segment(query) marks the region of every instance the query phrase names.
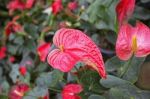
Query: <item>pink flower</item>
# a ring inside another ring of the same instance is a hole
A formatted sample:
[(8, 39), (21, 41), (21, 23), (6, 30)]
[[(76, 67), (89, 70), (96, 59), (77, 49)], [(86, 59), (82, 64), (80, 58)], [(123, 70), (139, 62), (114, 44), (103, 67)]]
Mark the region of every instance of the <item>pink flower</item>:
[(15, 60), (16, 60), (14, 56), (12, 56), (9, 58), (9, 62), (13, 63)]
[(68, 9), (72, 10), (72, 11), (76, 9), (78, 6), (78, 5), (77, 1), (72, 1), (74, 2), (69, 2), (67, 8), (68, 6)]
[(19, 84), (14, 86), (13, 86), (10, 91), (8, 97), (9, 95), (9, 99), (22, 99), (25, 93), (30, 90), (29, 86), (26, 84)]
[(14, 17), (12, 21), (8, 22), (5, 28), (5, 33), (7, 37), (12, 33), (18, 32), (23, 30), (21, 25), (15, 21), (20, 17), (17, 16), (15, 17)]
[(3, 45), (0, 49), (0, 60), (6, 57), (6, 52), (7, 48), (4, 46)]
[(135, 0), (120, 0), (120, 1), (116, 7), (117, 19), (119, 23), (119, 26), (123, 24), (124, 22), (125, 24), (128, 19), (132, 14), (134, 10), (135, 4)]
[(61, 11), (63, 7), (62, 6), (62, 0), (55, 0), (51, 7), (52, 7), (52, 12), (55, 16), (56, 15)]
[(118, 37), (116, 44), (116, 52), (118, 57), (123, 60), (128, 60), (134, 53), (136, 57), (143, 57), (148, 55), (149, 53), (150, 55), (150, 31), (149, 27), (148, 27), (142, 23), (141, 22), (137, 22), (136, 27), (132, 27), (131, 25), (127, 24), (122, 25), (120, 28), (119, 34)]
[(20, 66), (19, 69), (20, 74), (23, 76), (25, 76), (27, 72), (27, 70), (25, 66)]
[(100, 74), (102, 78), (106, 78), (106, 76), (103, 59), (99, 49), (96, 45), (90, 38), (80, 31), (79, 30), (71, 29), (61, 28), (63, 29), (58, 30), (55, 35), (53, 39), (53, 42), (56, 47), (58, 47), (58, 48), (51, 51), (48, 55), (48, 59), (47, 59), (49, 64), (54, 68), (58, 69), (64, 72), (69, 72), (74, 66), (78, 61), (80, 61), (84, 62), (88, 64), (92, 67)]
[(12, 13), (16, 10), (20, 10), (29, 9), (32, 7), (35, 0), (25, 0), (27, 1), (19, 0), (11, 0), (7, 6), (7, 8), (8, 8), (10, 13)]
[(65, 99), (81, 99), (80, 96), (76, 95), (79, 93), (83, 90), (82, 86), (78, 84), (70, 84), (66, 85), (63, 89), (62, 94), (62, 98)]
[(41, 61), (44, 62), (45, 62), (47, 56), (49, 52), (51, 44), (49, 43), (44, 43), (40, 45), (37, 49), (37, 51)]

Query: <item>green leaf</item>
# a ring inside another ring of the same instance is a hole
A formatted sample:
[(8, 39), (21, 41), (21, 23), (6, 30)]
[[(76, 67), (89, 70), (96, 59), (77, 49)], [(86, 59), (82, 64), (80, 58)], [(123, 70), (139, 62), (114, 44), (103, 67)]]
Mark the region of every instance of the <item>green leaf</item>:
[(14, 64), (13, 66), (12, 64), (12, 69), (9, 75), (13, 82), (16, 83), (17, 79), (20, 74), (18, 70), (19, 70), (19, 65), (18, 64)]
[(36, 83), (38, 86), (49, 87), (55, 87), (57, 83), (58, 84), (63, 78), (63, 73), (57, 70), (53, 70), (52, 72), (44, 73), (43, 73), (36, 79)]
[(150, 19), (150, 15), (148, 14), (150, 14), (150, 10), (144, 8), (139, 6), (136, 6), (134, 15), (133, 16), (138, 19), (146, 20)]
[(106, 71), (111, 72), (115, 71), (124, 65), (125, 62), (120, 60), (117, 56), (116, 56), (112, 57), (112, 58), (107, 60), (105, 63)]
[[(133, 58), (130, 63), (128, 61), (125, 65), (125, 69), (127, 65), (129, 66), (128, 70), (127, 71), (123, 76), (123, 79), (130, 81), (131, 83), (135, 83), (138, 79), (138, 78), (140, 67), (143, 63), (145, 59), (146, 58), (141, 58), (133, 57)], [(128, 64), (128, 63), (129, 63), (130, 64)]]
[(0, 95), (0, 99), (8, 99), (8, 96), (6, 95)]
[(148, 3), (150, 0), (141, 0), (142, 3)]
[(46, 95), (47, 95), (48, 91), (48, 89), (46, 88), (40, 87), (36, 87), (34, 88), (26, 94), (25, 95), (23, 98), (24, 99), (39, 99), (37, 98), (42, 97)]
[(113, 73), (118, 76), (124, 78), (122, 79), (127, 80), (131, 82), (131, 83), (135, 83), (136, 82), (138, 77), (139, 69), (142, 63), (144, 62), (145, 58), (140, 58), (132, 57), (134, 58), (127, 60), (129, 61), (123, 61), (119, 59), (115, 56), (115, 57), (112, 58), (107, 61), (106, 60), (105, 67), (106, 65), (106, 70), (111, 73)]
[(25, 42), (24, 41), (22, 37), (17, 37), (14, 39), (14, 43), (20, 45), (21, 45)]
[(8, 45), (8, 52), (9, 52), (14, 55), (15, 54), (16, 54), (19, 47), (20, 46), (12, 45)]
[(105, 90), (104, 89), (99, 83), (98, 80), (100, 80), (100, 77), (98, 73), (94, 71), (88, 70), (83, 70), (85, 71), (81, 71), (79, 74), (79, 78), (80, 82), (83, 86), (86, 91), (88, 91), (92, 92), (92, 91), (97, 93), (101, 93)]
[(106, 39), (111, 43), (114, 45), (116, 44), (117, 37), (116, 33), (112, 32), (108, 32), (107, 34), (106, 32)]
[(91, 95), (87, 98), (90, 99), (106, 99), (102, 96), (98, 95)]
[(103, 86), (107, 88), (110, 88), (118, 86), (122, 86), (122, 85), (127, 83), (128, 82), (117, 77), (111, 75), (107, 75), (107, 79), (101, 79), (100, 82), (102, 85)]
[(97, 29), (107, 29), (114, 30), (115, 18), (116, 14), (115, 13), (115, 7), (117, 3), (117, 0), (95, 0), (95, 1), (91, 3), (91, 4), (83, 14), (82, 13), (81, 19), (88, 21), (91, 23), (94, 23)]
[[(108, 97), (108, 99), (132, 99), (132, 98), (129, 98), (129, 96), (122, 91), (122, 90), (119, 90), (118, 88), (111, 88), (109, 91), (107, 97)], [(133, 99), (135, 99), (133, 98)]]
[(39, 37), (38, 30), (39, 29), (36, 25), (32, 24), (25, 24), (24, 27), (25, 31), (34, 39), (37, 39)]

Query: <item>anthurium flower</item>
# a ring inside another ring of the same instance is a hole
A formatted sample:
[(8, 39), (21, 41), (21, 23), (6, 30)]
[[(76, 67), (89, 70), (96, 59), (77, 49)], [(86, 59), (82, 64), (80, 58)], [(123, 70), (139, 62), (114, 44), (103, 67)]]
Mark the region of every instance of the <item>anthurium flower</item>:
[(149, 27), (148, 27), (142, 23), (141, 22), (137, 22), (136, 27), (132, 27), (131, 25), (127, 24), (122, 25), (120, 28), (119, 33), (116, 44), (116, 52), (118, 57), (123, 60), (128, 60), (134, 53), (136, 57), (143, 57), (148, 55), (149, 53), (150, 55), (150, 31)]
[(13, 63), (14, 61), (15, 63), (16, 58), (13, 56), (12, 56), (9, 58), (9, 62)]
[(117, 18), (119, 25), (119, 26), (123, 24), (123, 23), (127, 23), (125, 22), (129, 20), (128, 19), (132, 14), (134, 10), (135, 4), (135, 0), (119, 0), (121, 1), (117, 4), (116, 8)]
[(34, 4), (35, 0), (27, 0), (25, 6), (28, 10), (29, 9), (32, 8), (33, 4)]
[(26, 1), (20, 0), (11, 0), (7, 6), (8, 10), (9, 8), (9, 13), (11, 13), (12, 15), (13, 11), (18, 10), (30, 9), (32, 6), (35, 0), (24, 0)]
[(25, 76), (27, 72), (26, 66), (20, 66), (19, 69), (20, 74), (23, 76)]
[(55, 16), (56, 15), (61, 11), (63, 7), (62, 4), (62, 0), (55, 0), (51, 7), (52, 7), (52, 12)]
[(77, 1), (72, 1), (74, 2), (69, 2), (67, 6), (68, 8), (69, 9), (73, 11), (74, 10), (78, 7), (78, 5)]
[(62, 99), (81, 99), (80, 96), (76, 95), (81, 92), (82, 92), (83, 89), (81, 85), (77, 84), (70, 84), (66, 85), (63, 89), (62, 94)]
[(6, 52), (7, 48), (4, 46), (3, 45), (0, 49), (0, 60), (6, 57)]
[(15, 21), (19, 18), (17, 17), (19, 16), (15, 17), (14, 18), (12, 21), (8, 22), (5, 28), (5, 33), (7, 37), (12, 33), (23, 31), (22, 26), (18, 23)]
[(80, 31), (75, 29), (71, 29), (63, 28), (59, 30), (58, 30), (55, 35), (53, 39), (53, 44), (58, 48), (53, 50), (48, 54), (48, 59), (47, 59), (49, 64), (54, 68), (58, 69), (64, 72), (69, 72), (74, 66), (78, 61), (80, 61), (84, 62), (88, 64), (96, 70), (100, 74), (102, 78), (106, 78), (106, 76), (103, 59), (99, 49), (96, 45), (90, 38)]
[(40, 45), (37, 49), (37, 51), (41, 61), (44, 62), (46, 59), (47, 55), (48, 55), (51, 44), (49, 43), (44, 43)]
[(9, 98), (10, 99), (22, 99), (25, 93), (29, 91), (30, 89), (30, 87), (26, 84), (20, 84), (13, 86), (10, 91), (8, 96)]

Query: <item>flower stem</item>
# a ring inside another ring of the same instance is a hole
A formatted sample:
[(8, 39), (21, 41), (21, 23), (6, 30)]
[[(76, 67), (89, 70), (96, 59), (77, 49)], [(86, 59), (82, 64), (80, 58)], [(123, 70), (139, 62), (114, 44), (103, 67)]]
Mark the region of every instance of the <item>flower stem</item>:
[(59, 89), (54, 89), (56, 88), (49, 87), (48, 89), (56, 92), (61, 93), (61, 90)]
[(131, 63), (134, 57), (133, 54), (132, 56), (128, 62), (127, 63), (126, 65), (125, 63), (125, 69), (124, 67), (125, 70), (121, 73), (120, 77), (122, 78), (126, 73), (131, 66)]

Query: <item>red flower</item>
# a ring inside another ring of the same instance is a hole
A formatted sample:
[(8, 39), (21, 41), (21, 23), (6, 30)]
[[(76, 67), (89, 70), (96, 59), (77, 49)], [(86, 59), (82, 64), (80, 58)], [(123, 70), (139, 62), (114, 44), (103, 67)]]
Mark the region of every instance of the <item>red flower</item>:
[(13, 86), (10, 91), (8, 97), (9, 95), (9, 99), (22, 99), (25, 93), (30, 90), (29, 86), (26, 84), (19, 84), (14, 86)]
[(46, 59), (47, 55), (48, 55), (51, 44), (49, 43), (44, 43), (40, 45), (37, 49), (38, 54), (40, 57), (40, 59), (43, 63)]
[(68, 6), (68, 9), (72, 10), (72, 11), (76, 9), (78, 7), (78, 3), (75, 1), (71, 2), (69, 2), (67, 8)]
[(32, 8), (33, 4), (34, 4), (35, 0), (27, 0), (25, 5), (27, 9), (28, 9)]
[(0, 48), (0, 60), (6, 57), (6, 52), (7, 48), (4, 46)]
[(62, 94), (62, 98), (65, 99), (81, 99), (80, 96), (76, 95), (76, 94), (80, 93), (83, 89), (81, 85), (77, 84), (70, 84), (66, 85), (63, 89)]
[(120, 28), (119, 34), (118, 37), (116, 44), (116, 52), (118, 57), (123, 60), (128, 60), (134, 53), (136, 57), (143, 57), (148, 55), (149, 53), (150, 55), (150, 31), (149, 27), (148, 27), (142, 23), (141, 22), (137, 22), (136, 27), (132, 27), (131, 25), (127, 24), (122, 25)]
[(62, 0), (55, 0), (53, 4), (52, 5), (52, 12), (55, 16), (56, 15), (61, 11), (63, 7), (62, 6)]
[(27, 72), (27, 70), (25, 66), (20, 66), (19, 69), (20, 74), (23, 76), (25, 76)]
[(132, 14), (134, 10), (135, 4), (135, 0), (121, 0), (116, 7), (117, 19), (119, 23), (119, 27), (121, 25), (128, 20), (128, 19)]
[(9, 8), (10, 13), (13, 13), (13, 11), (18, 10), (30, 9), (32, 6), (35, 0), (25, 0), (27, 1), (19, 0), (11, 0), (7, 6), (8, 10)]
[(56, 47), (58, 47), (58, 49), (55, 49), (50, 52), (48, 56), (48, 62), (52, 67), (60, 70), (64, 72), (69, 72), (74, 66), (78, 61), (82, 61), (88, 64), (94, 68), (101, 76), (101, 77), (106, 78), (106, 76), (103, 59), (99, 49), (91, 39), (83, 33), (81, 31), (73, 29), (67, 29), (63, 28), (63, 29), (58, 30), (55, 35), (53, 39), (53, 42)]
[(12, 21), (8, 22), (5, 28), (5, 32), (7, 37), (12, 33), (18, 32), (23, 30), (21, 25), (16, 22), (17, 18), (18, 20), (18, 15), (17, 17), (14, 17), (14, 19)]
[(16, 60), (14, 56), (12, 56), (9, 58), (9, 62), (13, 63), (15, 60)]

